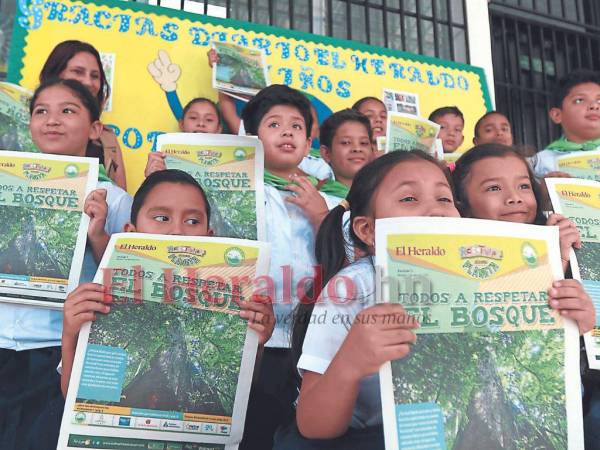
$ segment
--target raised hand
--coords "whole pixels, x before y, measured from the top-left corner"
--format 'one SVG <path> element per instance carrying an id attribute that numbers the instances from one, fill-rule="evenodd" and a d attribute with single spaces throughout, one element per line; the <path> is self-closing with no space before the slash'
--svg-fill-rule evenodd
<path id="1" fill-rule="evenodd" d="M 148 154 L 148 159 L 144 173 L 144 176 L 147 177 L 153 173 L 162 170 L 166 170 L 166 165 L 165 160 L 166 154 L 159 152 L 152 152 Z"/>

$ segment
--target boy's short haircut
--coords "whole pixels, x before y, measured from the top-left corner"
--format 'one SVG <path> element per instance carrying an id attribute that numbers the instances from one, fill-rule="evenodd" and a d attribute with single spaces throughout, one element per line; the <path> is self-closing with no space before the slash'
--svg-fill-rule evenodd
<path id="1" fill-rule="evenodd" d="M 375 101 L 383 105 L 386 110 L 385 103 L 380 99 L 376 97 L 371 96 L 367 96 L 360 99 L 353 104 L 351 108 L 352 109 L 356 111 L 359 111 L 363 104 L 367 102 L 368 101 Z"/>
<path id="2" fill-rule="evenodd" d="M 559 81 L 556 87 L 553 100 L 554 102 L 553 107 L 562 108 L 562 104 L 565 98 L 575 86 L 586 83 L 592 83 L 600 85 L 600 72 L 584 69 L 579 69 L 571 72 Z"/>
<path id="3" fill-rule="evenodd" d="M 153 173 L 146 178 L 134 195 L 131 210 L 131 215 L 130 220 L 133 225 L 136 225 L 138 215 L 149 193 L 158 185 L 164 183 L 175 183 L 184 185 L 188 185 L 197 188 L 203 198 L 206 208 L 207 222 L 210 223 L 210 205 L 203 189 L 197 181 L 189 174 L 183 171 L 176 169 L 167 169 L 159 171 Z"/>
<path id="4" fill-rule="evenodd" d="M 479 128 L 481 127 L 481 123 L 488 117 L 495 114 L 502 115 L 500 116 L 506 117 L 510 125 L 510 121 L 507 116 L 500 112 L 495 110 L 493 110 L 486 113 L 478 119 L 478 120 L 475 125 L 474 132 L 474 137 L 478 137 Z"/>
<path id="5" fill-rule="evenodd" d="M 437 120 L 443 116 L 449 114 L 455 115 L 459 117 L 462 121 L 464 126 L 464 118 L 463 114 L 459 108 L 455 106 L 444 106 L 446 107 L 441 107 L 434 110 L 429 116 L 428 120 L 435 122 Z"/>
<path id="6" fill-rule="evenodd" d="M 195 104 L 198 103 L 207 103 L 211 105 L 214 109 L 217 116 L 219 120 L 220 123 L 222 118 L 220 112 L 216 104 L 216 103 L 209 99 L 204 97 L 198 97 L 189 101 L 184 108 L 182 114 L 181 119 L 183 120 L 191 107 Z"/>
<path id="7" fill-rule="evenodd" d="M 320 144 L 331 150 L 333 139 L 338 128 L 343 124 L 347 122 L 356 122 L 362 124 L 365 128 L 369 137 L 369 140 L 372 141 L 372 131 L 369 119 L 363 114 L 353 109 L 344 109 L 331 115 L 321 124 L 320 131 Z"/>
<path id="8" fill-rule="evenodd" d="M 273 107 L 281 105 L 289 106 L 297 109 L 305 122 L 305 128 L 307 140 L 310 136 L 313 123 L 311 111 L 311 103 L 302 93 L 285 85 L 278 84 L 274 84 L 263 89 L 247 103 L 241 113 L 241 118 L 243 122 L 245 130 L 252 135 L 257 136 L 259 124 L 263 118 Z"/>

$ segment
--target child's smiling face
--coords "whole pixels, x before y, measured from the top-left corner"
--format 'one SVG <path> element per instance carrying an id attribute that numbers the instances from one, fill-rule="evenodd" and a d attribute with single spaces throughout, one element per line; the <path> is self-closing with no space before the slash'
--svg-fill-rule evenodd
<path id="1" fill-rule="evenodd" d="M 34 143 L 44 153 L 73 156 L 84 156 L 89 140 L 99 138 L 102 127 L 98 121 L 92 123 L 89 111 L 85 107 L 80 99 L 69 88 L 59 85 L 54 85 L 40 92 L 33 108 L 30 123 L 30 130 Z"/>
<path id="2" fill-rule="evenodd" d="M 382 102 L 374 100 L 368 100 L 360 105 L 359 112 L 360 112 L 369 118 L 371 125 L 374 141 L 377 137 L 386 135 L 387 123 L 387 111 L 384 104 Z"/>
<path id="3" fill-rule="evenodd" d="M 202 236 L 213 235 L 209 227 L 205 201 L 198 188 L 188 184 L 172 182 L 164 182 L 154 186 L 147 195 L 137 215 L 135 226 L 129 222 L 125 227 L 125 231 L 158 234 L 193 236 Z"/>
<path id="4" fill-rule="evenodd" d="M 463 132 L 464 122 L 462 118 L 455 114 L 447 113 L 433 121 L 440 125 L 439 137 L 442 141 L 444 153 L 451 153 L 458 149 L 463 142 L 464 138 Z"/>
<path id="5" fill-rule="evenodd" d="M 219 121 L 219 117 L 213 105 L 205 101 L 200 101 L 192 104 L 180 122 L 180 127 L 181 131 L 191 133 L 221 133 L 221 125 Z"/>
<path id="6" fill-rule="evenodd" d="M 399 217 L 416 216 L 460 217 L 454 203 L 452 190 L 442 170 L 432 162 L 421 160 L 409 160 L 396 165 L 385 177 L 376 191 L 372 201 L 372 209 L 375 218 Z"/>
<path id="7" fill-rule="evenodd" d="M 537 203 L 527 168 L 524 162 L 515 156 L 505 156 L 503 157 L 491 157 L 482 159 L 473 163 L 470 172 L 465 181 L 464 188 L 469 207 L 468 216 L 475 218 L 534 224 L 537 212 Z"/>
<path id="8" fill-rule="evenodd" d="M 452 189 L 442 169 L 433 162 L 419 159 L 398 162 L 384 177 L 371 198 L 370 204 L 371 216 L 358 216 L 353 219 L 352 226 L 357 237 L 370 247 L 374 246 L 375 236 L 375 220 L 384 218 L 399 217 L 460 217 L 454 203 Z"/>
<path id="9" fill-rule="evenodd" d="M 474 140 L 474 145 L 479 145 L 487 143 L 496 143 L 511 146 L 513 145 L 513 137 L 510 123 L 504 114 L 494 113 L 489 115 L 484 119 L 482 120 L 476 133 Z"/>
<path id="10" fill-rule="evenodd" d="M 552 108 L 550 111 L 550 117 L 556 124 L 560 124 L 566 137 L 571 141 L 580 143 L 600 138 L 600 85 L 592 82 L 578 84 L 573 87 L 564 99 L 560 108 Z"/>
<path id="11" fill-rule="evenodd" d="M 333 137 L 331 150 L 322 145 L 322 154 L 324 158 L 331 166 L 335 174 L 337 180 L 343 183 L 352 180 L 357 172 L 365 165 L 372 160 L 374 156 L 367 128 L 361 123 L 354 121 L 347 121 L 340 125 L 337 129 Z"/>
<path id="12" fill-rule="evenodd" d="M 73 79 L 80 82 L 91 92 L 93 96 L 97 96 L 101 88 L 101 77 L 100 68 L 96 59 L 91 53 L 82 51 L 75 54 L 67 63 L 67 65 L 63 71 L 59 74 L 59 78 L 64 79 Z"/>
<path id="13" fill-rule="evenodd" d="M 310 149 L 311 141 L 307 136 L 305 120 L 297 108 L 289 105 L 276 105 L 267 112 L 259 123 L 257 134 L 263 145 L 265 156 L 265 168 L 275 173 L 293 171 L 308 153 Z"/>

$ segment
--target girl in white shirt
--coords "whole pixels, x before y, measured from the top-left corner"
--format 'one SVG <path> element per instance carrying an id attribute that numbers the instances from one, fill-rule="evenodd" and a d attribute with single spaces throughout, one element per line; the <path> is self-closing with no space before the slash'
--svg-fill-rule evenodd
<path id="1" fill-rule="evenodd" d="M 405 357 L 416 337 L 412 330 L 419 324 L 407 315 L 401 305 L 395 304 L 376 305 L 373 262 L 375 219 L 406 216 L 458 216 L 448 174 L 434 159 L 419 151 L 389 153 L 365 166 L 356 174 L 347 198 L 326 217 L 318 233 L 316 247 L 317 260 L 322 265 L 324 287 L 310 315 L 311 305 L 302 305 L 296 317 L 294 347 L 303 346 L 298 366 L 303 378 L 297 408 L 296 423 L 280 430 L 276 437 L 275 449 L 338 449 L 383 448 L 378 372 L 380 366 L 388 361 Z M 340 229 L 345 210 L 350 210 L 351 219 L 350 235 L 354 243 L 366 256 L 347 266 L 344 239 Z M 398 316 L 384 324 L 383 317 Z M 306 331 L 302 345 L 303 327 Z"/>

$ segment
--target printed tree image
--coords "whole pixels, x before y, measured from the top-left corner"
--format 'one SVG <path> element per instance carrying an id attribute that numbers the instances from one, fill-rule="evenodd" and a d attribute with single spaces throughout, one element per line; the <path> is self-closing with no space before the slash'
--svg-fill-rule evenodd
<path id="1" fill-rule="evenodd" d="M 392 362 L 393 379 L 396 403 L 438 403 L 443 411 L 448 449 L 463 450 L 476 448 L 512 450 L 527 448 L 566 449 L 566 415 L 563 391 L 563 368 L 555 363 L 562 360 L 562 344 L 564 337 L 562 330 L 516 332 L 508 332 L 492 334 L 424 334 L 419 336 L 408 357 Z"/>
<path id="2" fill-rule="evenodd" d="M 22 104 L 16 102 L 5 93 L 0 90 L 0 148 L 1 150 L 38 152 L 36 147 L 31 138 L 29 127 L 29 114 L 28 105 L 24 103 Z"/>
<path id="3" fill-rule="evenodd" d="M 0 221 L 3 225 L 0 229 L 0 273 L 68 279 L 81 215 L 81 212 L 7 206 L 0 206 Z"/>
<path id="4" fill-rule="evenodd" d="M 214 231 L 216 236 L 248 239 L 257 240 L 256 219 L 256 211 L 255 192 L 233 191 L 212 191 L 206 190 L 207 195 L 211 208 L 210 226 Z"/>
<path id="5" fill-rule="evenodd" d="M 4 150 L 19 151 L 38 152 L 37 148 L 31 138 L 28 126 L 17 121 L 5 115 L 0 114 L 0 149 Z"/>
<path id="6" fill-rule="evenodd" d="M 123 348 L 128 353 L 128 362 L 119 405 L 140 408 L 156 409 L 166 411 L 180 411 L 222 415 L 232 415 L 243 344 L 246 332 L 246 323 L 236 314 L 206 311 L 186 305 L 165 304 L 147 301 L 139 304 L 127 304 L 113 305 L 109 314 L 98 317 L 90 334 L 90 343 Z"/>
<path id="7" fill-rule="evenodd" d="M 219 49 L 219 64 L 217 68 L 219 79 L 240 86 L 259 90 L 266 87 L 262 68 L 258 62 L 250 58 L 245 58 L 234 50 L 224 47 Z"/>
<path id="8" fill-rule="evenodd" d="M 585 242 L 584 248 L 576 250 L 576 254 L 582 279 L 594 281 L 600 281 L 600 243 L 590 242 Z"/>

